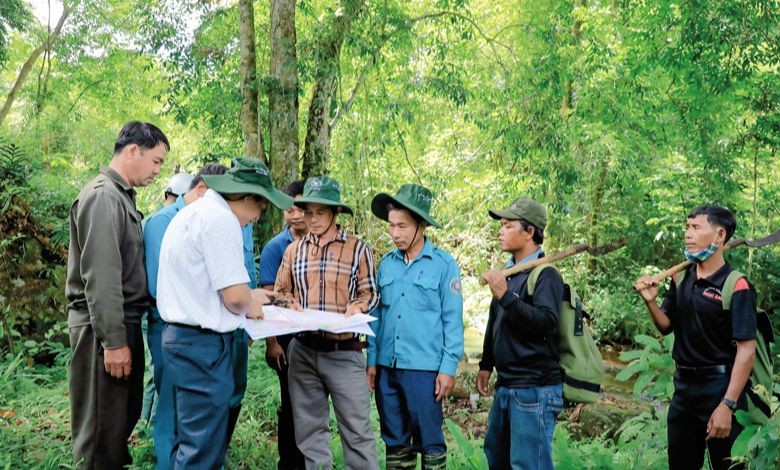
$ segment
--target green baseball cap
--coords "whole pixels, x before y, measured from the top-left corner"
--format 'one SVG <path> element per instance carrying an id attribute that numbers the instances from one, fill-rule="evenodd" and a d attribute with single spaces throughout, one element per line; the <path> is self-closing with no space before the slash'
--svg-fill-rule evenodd
<path id="1" fill-rule="evenodd" d="M 387 204 L 391 202 L 404 208 L 418 215 L 431 225 L 438 228 L 442 228 L 440 224 L 434 220 L 430 213 L 430 209 L 433 197 L 431 191 L 421 185 L 413 184 L 403 184 L 394 197 L 386 193 L 379 193 L 373 199 L 371 205 L 371 209 L 374 215 L 383 220 L 388 220 Z"/>
<path id="2" fill-rule="evenodd" d="M 503 218 L 511 220 L 523 219 L 537 227 L 543 230 L 546 226 L 547 220 L 547 212 L 545 206 L 530 198 L 524 197 L 519 197 L 512 202 L 506 209 L 500 210 L 489 210 L 489 215 L 494 219 L 499 219 Z"/>
<path id="3" fill-rule="evenodd" d="M 223 175 L 202 175 L 203 180 L 208 187 L 221 194 L 254 194 L 264 197 L 279 209 L 286 210 L 292 206 L 294 199 L 273 187 L 269 169 L 259 160 L 247 158 L 236 158 L 234 162 L 234 166 Z"/>
<path id="4" fill-rule="evenodd" d="M 304 208 L 309 203 L 313 203 L 336 207 L 340 207 L 343 213 L 353 215 L 352 209 L 348 206 L 341 203 L 340 191 L 340 184 L 334 179 L 327 176 L 315 176 L 307 178 L 304 188 L 302 197 L 294 200 L 294 205 Z"/>

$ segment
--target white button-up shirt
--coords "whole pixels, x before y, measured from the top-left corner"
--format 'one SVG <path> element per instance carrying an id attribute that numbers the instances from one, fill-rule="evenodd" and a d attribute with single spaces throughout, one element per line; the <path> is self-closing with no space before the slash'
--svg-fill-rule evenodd
<path id="1" fill-rule="evenodd" d="M 223 303 L 220 290 L 230 286 L 249 283 L 249 279 L 244 263 L 242 232 L 239 221 L 230 209 L 227 202 L 217 193 L 209 188 L 203 197 L 181 209 L 171 222 L 162 240 L 157 287 L 157 306 L 163 321 L 196 326 L 222 333 L 245 327 L 245 314 L 235 314 L 228 310 Z"/>

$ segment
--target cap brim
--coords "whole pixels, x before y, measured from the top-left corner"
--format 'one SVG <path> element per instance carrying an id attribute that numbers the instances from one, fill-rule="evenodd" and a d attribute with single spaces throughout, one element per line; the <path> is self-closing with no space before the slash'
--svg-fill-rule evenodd
<path id="1" fill-rule="evenodd" d="M 293 203 L 299 207 L 305 207 L 305 205 L 309 203 L 318 204 L 324 205 L 332 207 L 338 207 L 342 209 L 341 213 L 353 215 L 353 212 L 351 208 L 345 204 L 335 203 L 331 200 L 322 198 L 310 197 L 300 197 L 302 198 L 295 199 Z"/>
<path id="2" fill-rule="evenodd" d="M 425 220 L 428 224 L 437 228 L 441 228 L 443 227 L 428 214 L 421 211 L 407 202 L 398 199 L 386 193 L 378 193 L 373 199 L 371 203 L 371 209 L 373 214 L 377 217 L 388 222 L 387 202 L 391 202 L 404 208 L 416 214 Z"/>
<path id="3" fill-rule="evenodd" d="M 282 210 L 289 209 L 293 203 L 293 198 L 286 194 L 271 187 L 271 188 L 236 180 L 229 174 L 221 175 L 203 175 L 203 180 L 208 187 L 221 194 L 254 194 L 265 198 L 273 205 Z"/>
<path id="4" fill-rule="evenodd" d="M 511 220 L 517 220 L 518 216 L 510 211 L 502 210 L 488 210 L 490 217 L 496 220 L 499 220 L 503 218 Z"/>

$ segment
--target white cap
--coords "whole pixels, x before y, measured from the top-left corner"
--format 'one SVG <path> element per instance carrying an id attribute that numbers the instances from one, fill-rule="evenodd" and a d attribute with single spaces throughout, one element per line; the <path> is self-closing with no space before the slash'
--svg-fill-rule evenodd
<path id="1" fill-rule="evenodd" d="M 191 183 L 194 178 L 192 175 L 185 173 L 179 173 L 171 177 L 166 188 L 164 192 L 172 194 L 178 197 L 178 196 L 183 194 L 187 192 Z"/>

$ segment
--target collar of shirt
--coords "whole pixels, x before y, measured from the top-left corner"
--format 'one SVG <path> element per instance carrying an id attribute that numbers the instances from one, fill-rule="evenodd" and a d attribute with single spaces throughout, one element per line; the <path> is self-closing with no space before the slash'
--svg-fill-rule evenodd
<path id="1" fill-rule="evenodd" d="M 423 246 L 420 252 L 416 258 L 412 262 L 424 256 L 429 258 L 433 258 L 433 251 L 434 247 L 431 241 L 425 236 L 425 241 Z M 404 252 L 398 249 L 391 252 L 393 257 L 400 259 L 398 260 L 404 261 Z"/>
<path id="2" fill-rule="evenodd" d="M 121 188 L 134 202 L 136 192 L 134 188 L 126 181 L 113 169 L 107 166 L 100 167 L 100 173 L 105 175 L 114 182 L 117 187 Z"/>
<path id="3" fill-rule="evenodd" d="M 295 237 L 292 234 L 290 226 L 286 226 L 285 230 L 284 231 L 286 241 L 291 243 L 291 242 L 295 241 Z"/>
<path id="4" fill-rule="evenodd" d="M 230 208 L 225 199 L 218 193 L 212 189 L 208 189 L 205 193 L 203 197 L 204 199 L 208 199 L 213 201 L 221 207 L 225 209 L 230 210 Z"/>
<path id="5" fill-rule="evenodd" d="M 505 269 L 513 267 L 517 264 L 522 264 L 534 260 L 538 259 L 542 254 L 542 249 L 540 246 L 536 251 L 525 257 L 518 262 L 515 262 L 513 256 L 510 256 L 509 260 L 505 266 Z"/>
<path id="6" fill-rule="evenodd" d="M 727 261 L 724 265 L 711 275 L 705 278 L 698 278 L 696 268 L 696 264 L 694 264 L 688 269 L 690 270 L 686 276 L 686 279 L 689 275 L 694 280 L 693 284 L 705 285 L 714 287 L 721 288 L 732 269 Z"/>
<path id="7" fill-rule="evenodd" d="M 346 230 L 339 225 L 337 225 L 338 230 L 337 234 L 334 239 L 328 242 L 328 244 L 337 241 L 344 242 L 347 240 L 348 234 Z M 317 237 L 310 233 L 308 233 L 302 237 L 301 242 L 304 243 L 317 243 Z"/>
<path id="8" fill-rule="evenodd" d="M 177 212 L 182 209 L 186 204 L 183 195 L 179 195 L 176 200 L 173 204 L 174 207 Z"/>

